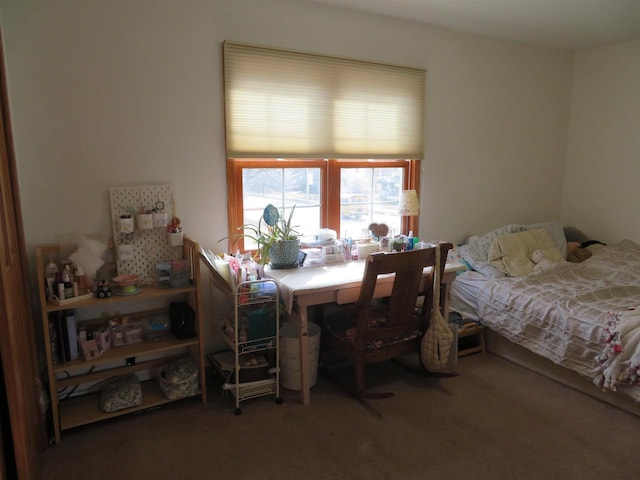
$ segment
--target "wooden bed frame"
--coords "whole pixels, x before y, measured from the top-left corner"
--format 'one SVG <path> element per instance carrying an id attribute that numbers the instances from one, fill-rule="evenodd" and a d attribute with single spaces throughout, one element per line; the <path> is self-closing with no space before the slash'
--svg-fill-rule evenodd
<path id="1" fill-rule="evenodd" d="M 640 417 L 640 402 L 636 402 L 629 396 L 621 392 L 603 392 L 588 378 L 568 369 L 558 365 L 547 359 L 529 350 L 510 341 L 498 333 L 493 331 L 489 327 L 485 327 L 485 343 L 487 351 L 512 362 L 577 390 L 601 401 Z"/>

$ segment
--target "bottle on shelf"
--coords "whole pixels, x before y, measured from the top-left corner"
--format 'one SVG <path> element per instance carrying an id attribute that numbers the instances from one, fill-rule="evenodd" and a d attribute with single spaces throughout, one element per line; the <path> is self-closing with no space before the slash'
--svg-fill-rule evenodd
<path id="1" fill-rule="evenodd" d="M 64 287 L 64 299 L 71 298 L 74 296 L 73 288 L 73 284 L 71 280 L 71 271 L 70 266 L 71 265 L 67 264 L 62 274 L 62 280 Z"/>
<path id="2" fill-rule="evenodd" d="M 59 272 L 58 267 L 53 258 L 50 258 L 45 268 L 45 277 L 47 284 L 47 297 L 49 297 L 58 293 L 55 289 L 56 277 Z"/>

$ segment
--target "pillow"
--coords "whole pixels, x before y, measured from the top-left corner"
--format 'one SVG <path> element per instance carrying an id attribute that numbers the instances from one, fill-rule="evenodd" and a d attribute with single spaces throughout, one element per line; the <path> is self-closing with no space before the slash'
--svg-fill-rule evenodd
<path id="1" fill-rule="evenodd" d="M 544 229 L 549 235 L 556 247 L 559 251 L 565 260 L 567 256 L 567 238 L 565 234 L 565 231 L 562 225 L 559 221 L 548 221 L 539 223 L 522 225 L 522 230 L 524 231 Z"/>
<path id="2" fill-rule="evenodd" d="M 536 230 L 528 230 L 500 236 L 494 240 L 490 248 L 488 256 L 488 261 L 498 270 L 509 276 L 522 276 L 527 275 L 533 271 L 535 266 L 531 259 L 531 254 L 537 250 L 543 250 L 545 258 L 555 263 L 564 260 L 562 253 L 559 251 L 551 237 L 545 229 L 538 229 Z"/>
<path id="3" fill-rule="evenodd" d="M 486 276 L 495 278 L 505 276 L 505 273 L 497 269 L 488 262 L 488 253 L 491 245 L 495 238 L 505 234 L 521 231 L 521 226 L 514 224 L 510 224 L 499 228 L 480 236 L 471 236 L 464 245 L 457 247 L 458 255 L 474 270 Z"/>

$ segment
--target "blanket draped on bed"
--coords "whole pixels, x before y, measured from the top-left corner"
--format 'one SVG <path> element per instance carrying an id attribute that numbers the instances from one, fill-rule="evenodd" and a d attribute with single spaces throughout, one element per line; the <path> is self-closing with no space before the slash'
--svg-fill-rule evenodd
<path id="1" fill-rule="evenodd" d="M 608 323 L 609 327 L 606 329 L 607 335 L 603 352 L 596 357 L 597 368 L 594 383 L 604 390 L 616 391 L 618 386 L 626 385 L 631 386 L 640 384 L 640 310 L 630 310 L 622 312 L 609 312 L 610 319 Z"/>

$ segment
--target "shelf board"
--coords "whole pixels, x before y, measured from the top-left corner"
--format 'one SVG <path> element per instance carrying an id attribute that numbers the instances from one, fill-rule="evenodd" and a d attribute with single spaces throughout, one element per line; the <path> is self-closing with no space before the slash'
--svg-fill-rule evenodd
<path id="1" fill-rule="evenodd" d="M 60 379 L 56 383 L 58 388 L 61 389 L 76 385 L 80 385 L 84 383 L 97 382 L 119 375 L 123 375 L 138 371 L 147 370 L 165 365 L 182 357 L 180 354 L 173 356 L 165 356 L 152 360 L 140 362 L 136 362 L 134 365 L 111 368 L 90 373 L 82 374 Z"/>
<path id="2" fill-rule="evenodd" d="M 195 338 L 183 340 L 173 339 L 156 342 L 143 342 L 116 347 L 112 347 L 101 356 L 90 361 L 80 359 L 54 365 L 54 370 L 57 374 L 66 372 L 71 369 L 84 368 L 107 363 L 132 357 L 137 357 L 145 355 L 166 352 L 183 348 L 195 346 L 199 346 L 199 340 L 196 336 Z"/>
<path id="3" fill-rule="evenodd" d="M 156 381 L 141 382 L 142 394 L 142 404 L 137 406 L 108 413 L 104 412 L 100 409 L 100 393 L 93 393 L 71 398 L 60 402 L 60 418 L 61 430 L 66 430 L 80 426 L 139 411 L 176 401 L 166 398 L 162 393 Z"/>
<path id="4" fill-rule="evenodd" d="M 161 288 L 150 285 L 142 285 L 141 292 L 135 295 L 123 296 L 112 295 L 111 297 L 102 299 L 96 298 L 92 298 L 80 300 L 62 305 L 58 305 L 51 301 L 47 302 L 46 312 L 51 312 L 97 306 L 101 306 L 117 304 L 125 302 L 138 301 L 148 299 L 177 295 L 196 291 L 196 287 L 191 283 L 189 286 L 181 288 Z"/>

